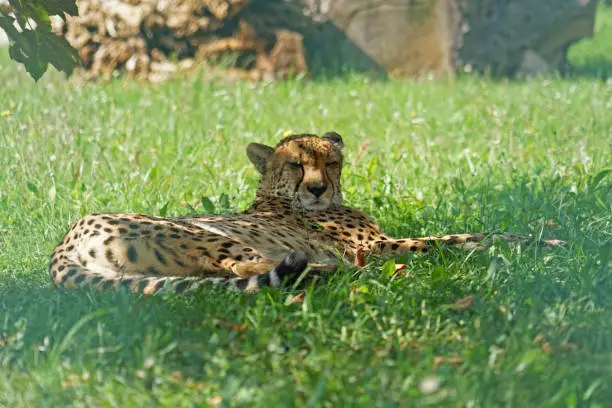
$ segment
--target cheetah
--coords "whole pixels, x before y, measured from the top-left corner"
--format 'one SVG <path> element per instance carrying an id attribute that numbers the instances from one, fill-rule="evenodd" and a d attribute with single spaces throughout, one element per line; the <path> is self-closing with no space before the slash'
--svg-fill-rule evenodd
<path id="1" fill-rule="evenodd" d="M 192 291 L 206 284 L 222 284 L 231 290 L 253 293 L 266 286 L 280 287 L 294 280 L 306 270 L 333 270 L 344 261 L 359 266 L 358 258 L 374 256 L 395 257 L 408 252 L 427 252 L 435 242 L 460 247 L 486 246 L 492 235 L 481 233 L 398 239 L 386 235 L 368 215 L 358 210 L 344 205 L 340 179 L 343 162 L 343 139 L 337 132 L 328 132 L 321 136 L 313 134 L 297 134 L 286 137 L 273 147 L 257 143 L 248 144 L 247 155 L 260 175 L 255 201 L 244 212 L 228 215 L 199 215 L 175 217 L 162 217 L 139 214 L 92 214 L 77 221 L 53 252 L 48 271 L 52 282 L 58 287 L 70 288 L 87 287 L 102 290 L 124 287 L 131 291 L 150 295 L 165 290 L 176 292 Z M 529 236 L 499 234 L 503 239 L 514 242 L 528 242 Z M 560 241 L 551 240 L 538 243 L 551 246 L 557 245 Z"/>

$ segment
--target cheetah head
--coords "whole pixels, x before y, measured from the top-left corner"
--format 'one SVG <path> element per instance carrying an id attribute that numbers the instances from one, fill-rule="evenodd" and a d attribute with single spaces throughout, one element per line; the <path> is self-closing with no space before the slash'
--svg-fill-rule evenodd
<path id="1" fill-rule="evenodd" d="M 249 144 L 247 151 L 248 157 L 262 175 L 258 189 L 258 196 L 270 196 L 291 198 L 295 207 L 307 210 L 323 210 L 334 204 L 342 204 L 343 200 L 340 183 L 343 158 L 342 154 L 343 142 L 341 136 L 334 132 L 327 132 L 321 137 L 309 134 L 303 134 L 290 136 L 280 141 L 274 148 L 256 143 Z"/>

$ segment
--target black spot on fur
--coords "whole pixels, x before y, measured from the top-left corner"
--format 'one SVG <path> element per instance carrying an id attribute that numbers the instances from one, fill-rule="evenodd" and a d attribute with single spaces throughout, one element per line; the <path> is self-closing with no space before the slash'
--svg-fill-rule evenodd
<path id="1" fill-rule="evenodd" d="M 108 221 L 108 224 L 112 225 L 116 225 L 120 224 L 120 221 L 118 220 L 112 220 Z"/>
<path id="2" fill-rule="evenodd" d="M 164 286 L 165 282 L 164 280 L 160 280 L 156 282 L 153 287 L 153 291 L 155 292 L 159 290 Z"/>
<path id="3" fill-rule="evenodd" d="M 98 284 L 103 278 L 99 276 L 96 277 L 95 277 L 91 280 L 91 284 L 94 285 Z"/>
<path id="4" fill-rule="evenodd" d="M 127 252 L 127 256 L 131 263 L 136 263 L 138 259 L 138 255 L 136 250 L 133 245 L 132 247 L 131 244 L 128 248 Z"/>
<path id="5" fill-rule="evenodd" d="M 74 281 L 75 285 L 79 285 L 80 284 L 86 279 L 85 275 L 80 275 L 76 277 Z"/>
<path id="6" fill-rule="evenodd" d="M 138 291 L 142 292 L 148 285 L 149 281 L 146 279 L 141 279 L 138 285 Z"/>
<path id="7" fill-rule="evenodd" d="M 103 241 L 104 246 L 105 245 L 109 245 L 115 238 L 114 236 L 111 236 L 109 237 Z"/>
<path id="8" fill-rule="evenodd" d="M 87 223 L 87 225 L 91 225 L 95 222 L 94 219 L 90 219 Z"/>
<path id="9" fill-rule="evenodd" d="M 125 228 L 122 227 L 118 229 L 119 233 L 121 234 L 125 234 L 129 231 Z"/>
<path id="10" fill-rule="evenodd" d="M 161 272 L 154 266 L 149 266 L 147 269 L 148 273 L 152 275 L 161 275 Z"/>
<path id="11" fill-rule="evenodd" d="M 399 244 L 394 244 L 391 246 L 392 250 L 395 250 L 399 248 Z"/>
<path id="12" fill-rule="evenodd" d="M 96 253 L 95 249 L 91 248 L 93 249 L 90 249 L 88 253 L 90 257 L 95 258 L 96 258 Z"/>
<path id="13" fill-rule="evenodd" d="M 154 248 L 154 253 L 156 257 L 156 258 L 161 264 L 166 265 L 167 263 L 167 262 L 164 256 L 158 249 Z"/>
<path id="14" fill-rule="evenodd" d="M 238 289 L 243 291 L 244 290 L 247 288 L 249 280 L 249 278 L 240 278 L 242 279 L 237 279 L 235 282 L 235 284 Z"/>
<path id="15" fill-rule="evenodd" d="M 291 275 L 299 274 L 307 267 L 308 261 L 307 257 L 305 253 L 300 251 L 295 251 L 285 256 L 281 263 L 275 267 L 275 269 L 281 279 L 286 276 Z"/>
<path id="16" fill-rule="evenodd" d="M 174 288 L 174 289 L 177 293 L 181 293 L 182 292 L 188 288 L 190 282 L 186 280 L 183 280 L 175 285 Z"/>
<path id="17" fill-rule="evenodd" d="M 62 281 L 63 282 L 67 281 L 68 279 L 77 274 L 78 270 L 74 268 L 70 268 L 67 273 L 63 276 Z"/>
<path id="18" fill-rule="evenodd" d="M 104 290 L 110 289 L 113 285 L 113 283 L 114 283 L 112 279 L 107 279 L 109 280 L 105 280 L 101 287 Z"/>
<path id="19" fill-rule="evenodd" d="M 266 274 L 262 274 L 257 276 L 257 279 L 258 287 L 262 288 L 270 285 L 270 276 L 267 272 Z"/>
<path id="20" fill-rule="evenodd" d="M 125 287 L 129 287 L 133 282 L 133 279 L 123 279 L 120 281 L 120 285 Z"/>
<path id="21" fill-rule="evenodd" d="M 60 271 L 60 272 L 64 270 L 66 267 L 65 265 L 61 265 L 58 267 L 58 271 Z"/>

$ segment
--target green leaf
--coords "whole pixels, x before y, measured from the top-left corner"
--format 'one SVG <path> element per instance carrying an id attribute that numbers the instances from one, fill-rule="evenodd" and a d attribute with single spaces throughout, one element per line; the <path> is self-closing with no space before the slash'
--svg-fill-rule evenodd
<path id="1" fill-rule="evenodd" d="M 76 65 L 81 62 L 80 58 L 76 50 L 69 44 L 65 38 L 50 32 L 40 32 L 38 36 L 39 37 L 40 57 L 53 65 L 58 70 L 64 72 L 67 76 L 71 75 Z"/>
<path id="2" fill-rule="evenodd" d="M 612 262 L 612 242 L 609 242 L 604 244 L 599 248 L 600 256 L 600 263 L 604 269 L 608 268 L 608 264 Z"/>
<path id="3" fill-rule="evenodd" d="M 226 193 L 222 193 L 220 196 L 219 201 L 219 205 L 224 209 L 229 209 L 230 206 L 229 202 L 229 198 L 227 194 Z"/>
<path id="4" fill-rule="evenodd" d="M 192 214 L 196 214 L 198 212 L 191 204 L 187 203 L 186 204 L 186 205 L 189 210 Z"/>
<path id="5" fill-rule="evenodd" d="M 36 194 L 38 192 L 38 188 L 37 187 L 34 183 L 30 182 L 27 182 L 27 187 L 29 191 Z"/>
<path id="6" fill-rule="evenodd" d="M 168 213 L 169 201 L 166 201 L 166 202 L 159 211 L 160 216 L 165 217 L 167 214 Z"/>
<path id="7" fill-rule="evenodd" d="M 589 188 L 590 192 L 593 192 L 597 190 L 601 182 L 608 174 L 612 173 L 612 169 L 606 169 L 601 171 L 593 177 L 592 178 L 589 184 Z"/>
<path id="8" fill-rule="evenodd" d="M 78 53 L 67 41 L 64 37 L 51 32 L 49 15 L 59 15 L 65 18 L 64 13 L 72 15 L 79 15 L 75 0 L 33 0 L 27 1 L 9 0 L 16 18 L 11 17 L 0 14 L 0 26 L 6 33 L 10 41 L 9 56 L 14 60 L 24 65 L 27 71 L 35 81 L 39 80 L 47 70 L 50 63 L 58 70 L 70 77 L 76 65 L 81 63 Z M 36 29 L 30 29 L 26 23 L 28 19 L 33 19 L 37 24 Z M 14 25 L 16 20 L 23 29 L 19 32 Z"/>
<path id="9" fill-rule="evenodd" d="M 149 173 L 147 176 L 147 178 L 153 182 L 156 182 L 158 178 L 159 170 L 157 166 L 153 166 L 149 172 Z"/>
<path id="10" fill-rule="evenodd" d="M 30 30 L 20 33 L 11 40 L 15 41 L 10 45 L 9 52 L 10 57 L 16 61 L 24 64 L 28 73 L 37 81 L 39 80 L 46 71 L 48 67 L 48 62 L 38 58 L 38 43 L 34 33 Z"/>
<path id="11" fill-rule="evenodd" d="M 23 13 L 25 17 L 33 19 L 36 23 L 37 27 L 36 30 L 41 30 L 50 31 L 51 27 L 50 24 L 50 15 L 43 5 L 39 4 L 35 2 L 29 2 L 25 4 L 27 12 Z"/>
<path id="12" fill-rule="evenodd" d="M 207 197 L 202 197 L 201 202 L 202 206 L 207 213 L 211 213 L 211 214 L 215 212 L 215 207 L 211 200 Z"/>
<path id="13" fill-rule="evenodd" d="M 41 4 L 47 10 L 49 15 L 57 15 L 63 18 L 65 17 L 64 14 L 65 13 L 72 16 L 78 16 L 78 8 L 75 0 L 39 0 L 34 2 L 36 2 Z"/>
<path id="14" fill-rule="evenodd" d="M 395 260 L 393 259 L 388 259 L 388 260 L 384 262 L 381 268 L 384 275 L 388 278 L 392 277 L 396 272 L 396 267 Z"/>
<path id="15" fill-rule="evenodd" d="M 311 222 L 308 222 L 309 227 L 313 230 L 324 230 L 324 227 L 321 225 L 313 221 L 309 221 Z"/>
<path id="16" fill-rule="evenodd" d="M 15 19 L 11 17 L 2 15 L 0 13 L 0 27 L 5 31 L 9 38 L 12 38 L 20 33 L 17 30 L 14 26 Z"/>

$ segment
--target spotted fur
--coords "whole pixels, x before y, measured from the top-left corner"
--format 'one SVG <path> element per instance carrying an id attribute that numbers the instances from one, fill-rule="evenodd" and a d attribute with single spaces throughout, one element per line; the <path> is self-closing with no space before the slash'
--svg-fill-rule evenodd
<path id="1" fill-rule="evenodd" d="M 132 291 L 150 294 L 166 289 L 177 292 L 191 291 L 207 284 L 222 284 L 237 291 L 256 292 L 265 286 L 280 287 L 284 282 L 292 282 L 309 266 L 314 269 L 331 270 L 341 262 L 357 263 L 357 253 L 395 257 L 408 252 L 426 252 L 436 242 L 461 247 L 485 248 L 496 235 L 509 242 L 528 242 L 530 237 L 505 234 L 459 234 L 434 237 L 395 239 L 384 234 L 373 220 L 363 212 L 343 205 L 340 180 L 343 158 L 342 154 L 343 140 L 336 132 L 329 132 L 321 137 L 309 134 L 289 136 L 273 147 L 252 143 L 247 148 L 248 157 L 261 174 L 256 199 L 246 211 L 228 216 L 204 215 L 169 218 L 135 214 L 93 214 L 77 221 L 54 251 L 48 271 L 55 285 L 68 288 L 89 286 L 100 290 L 123 287 Z M 555 245 L 560 241 L 542 241 L 543 245 Z"/>

